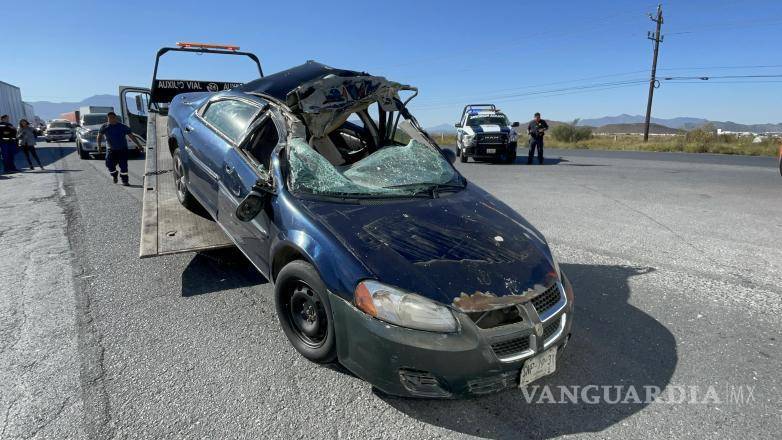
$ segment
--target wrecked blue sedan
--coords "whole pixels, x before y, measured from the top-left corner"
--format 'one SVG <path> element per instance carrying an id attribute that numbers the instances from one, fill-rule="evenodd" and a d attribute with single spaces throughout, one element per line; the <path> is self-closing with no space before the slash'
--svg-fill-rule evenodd
<path id="1" fill-rule="evenodd" d="M 568 342 L 572 320 L 573 292 L 542 235 L 520 215 L 465 178 L 453 167 L 454 153 L 440 148 L 420 127 L 405 105 L 418 93 L 415 88 L 361 72 L 334 69 L 312 61 L 220 93 L 184 93 L 173 99 L 169 112 L 169 145 L 174 158 L 177 196 L 186 207 L 205 209 L 262 274 L 274 283 L 276 309 L 282 329 L 296 350 L 309 360 L 321 363 L 338 362 L 385 393 L 402 396 L 449 398 L 484 394 L 527 384 L 557 370 L 557 359 Z"/>

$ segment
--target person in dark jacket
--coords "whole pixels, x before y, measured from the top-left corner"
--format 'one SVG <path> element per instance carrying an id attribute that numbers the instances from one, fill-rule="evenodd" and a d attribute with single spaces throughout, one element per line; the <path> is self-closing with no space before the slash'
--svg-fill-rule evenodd
<path id="1" fill-rule="evenodd" d="M 35 148 L 36 142 L 36 136 L 35 131 L 26 119 L 21 119 L 19 125 L 17 136 L 19 140 L 19 145 L 22 152 L 23 152 L 31 170 L 34 169 L 30 156 L 34 158 L 40 168 L 44 169 L 38 156 Z"/>
<path id="2" fill-rule="evenodd" d="M 530 137 L 529 144 L 528 160 L 526 164 L 532 164 L 533 158 L 535 154 L 535 150 L 537 149 L 538 161 L 542 166 L 544 160 L 543 153 L 544 142 L 543 140 L 545 132 L 549 127 L 545 120 L 541 119 L 541 114 L 536 112 L 534 115 L 534 119 L 528 124 L 528 133 Z"/>
<path id="3" fill-rule="evenodd" d="M 124 186 L 129 186 L 128 171 L 128 145 L 126 137 L 130 137 L 136 145 L 139 151 L 143 149 L 137 137 L 134 135 L 129 127 L 121 123 L 114 112 L 107 113 L 108 122 L 101 127 L 97 138 L 98 152 L 102 152 L 102 141 L 105 136 L 108 142 L 108 149 L 106 155 L 105 163 L 114 182 L 117 184 L 118 178 L 116 167 L 120 168 L 119 175 Z"/>
<path id="4" fill-rule="evenodd" d="M 17 130 L 13 125 L 9 123 L 9 115 L 2 115 L 0 118 L 0 150 L 2 153 L 2 158 L 4 169 L 4 173 L 9 173 L 16 172 L 19 170 L 15 167 L 14 156 L 16 152 L 17 136 Z"/>

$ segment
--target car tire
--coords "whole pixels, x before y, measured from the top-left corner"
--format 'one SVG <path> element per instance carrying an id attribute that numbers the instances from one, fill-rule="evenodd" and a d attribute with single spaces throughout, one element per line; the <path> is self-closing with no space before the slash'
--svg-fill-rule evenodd
<path id="1" fill-rule="evenodd" d="M 300 260 L 295 260 L 283 267 L 277 276 L 275 282 L 275 302 L 278 318 L 284 333 L 295 349 L 303 356 L 312 362 L 321 363 L 330 363 L 335 361 L 337 357 L 336 339 L 333 322 L 333 317 L 326 288 L 314 267 L 307 262 Z"/>
<path id="2" fill-rule="evenodd" d="M 455 150 L 457 151 L 455 152 L 457 157 L 460 157 L 461 155 L 461 147 L 460 147 L 457 142 Z"/>
<path id="3" fill-rule="evenodd" d="M 181 157 L 181 153 L 179 148 L 175 148 L 173 154 L 173 163 L 174 161 L 173 171 L 175 182 L 177 197 L 180 203 L 186 208 L 191 211 L 199 211 L 201 207 L 187 187 L 187 176 Z"/>
<path id="4" fill-rule="evenodd" d="M 88 160 L 90 158 L 89 153 L 86 152 L 82 150 L 82 146 L 81 143 L 77 143 L 77 149 L 80 159 L 84 160 Z"/>
<path id="5" fill-rule="evenodd" d="M 463 163 L 467 163 L 468 161 L 468 156 L 464 153 L 462 153 L 460 157 L 460 161 Z"/>
<path id="6" fill-rule="evenodd" d="M 507 164 L 511 164 L 515 163 L 517 156 L 517 146 L 515 145 L 511 145 L 508 150 L 508 151 L 505 156 L 505 163 Z"/>

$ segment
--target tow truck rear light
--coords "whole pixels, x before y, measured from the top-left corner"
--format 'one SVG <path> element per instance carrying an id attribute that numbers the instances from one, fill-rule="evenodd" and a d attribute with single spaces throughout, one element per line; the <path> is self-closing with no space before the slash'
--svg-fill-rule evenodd
<path id="1" fill-rule="evenodd" d="M 189 48 L 212 49 L 218 49 L 234 51 L 238 51 L 240 48 L 239 46 L 231 45 L 223 45 L 203 43 L 187 42 L 177 42 L 176 45 L 182 48 Z"/>

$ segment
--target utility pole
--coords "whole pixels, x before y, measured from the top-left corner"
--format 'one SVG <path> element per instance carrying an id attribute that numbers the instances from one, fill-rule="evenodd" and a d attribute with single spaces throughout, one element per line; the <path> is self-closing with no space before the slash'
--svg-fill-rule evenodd
<path id="1" fill-rule="evenodd" d="M 654 90 L 657 82 L 656 77 L 656 71 L 659 48 L 659 43 L 664 40 L 661 34 L 661 27 L 663 22 L 662 5 L 658 4 L 656 17 L 649 14 L 650 19 L 656 23 L 656 30 L 654 33 L 648 32 L 647 38 L 654 41 L 654 49 L 649 88 L 647 107 L 645 119 L 644 134 L 644 142 L 648 141 L 650 126 L 652 103 Z"/>

